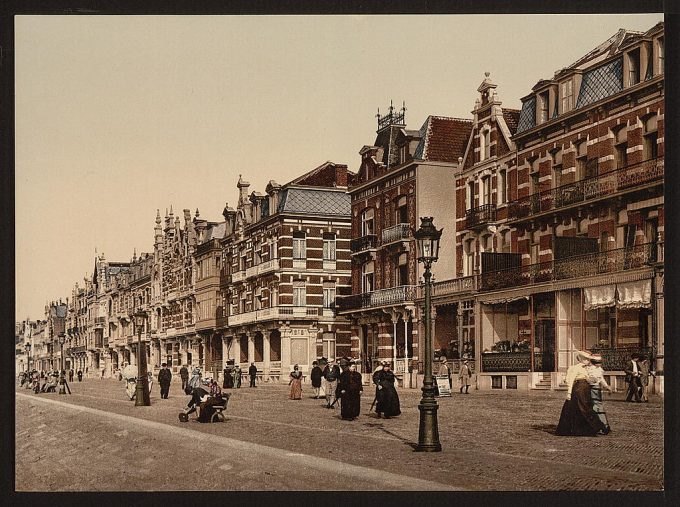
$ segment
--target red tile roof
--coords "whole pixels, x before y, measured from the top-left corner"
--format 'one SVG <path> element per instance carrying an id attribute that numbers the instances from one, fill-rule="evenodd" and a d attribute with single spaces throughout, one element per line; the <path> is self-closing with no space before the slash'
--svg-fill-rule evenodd
<path id="1" fill-rule="evenodd" d="M 472 121 L 470 120 L 437 116 L 430 116 L 427 121 L 427 127 L 423 159 L 432 161 L 449 162 L 457 162 L 458 158 L 463 157 L 472 128 Z"/>

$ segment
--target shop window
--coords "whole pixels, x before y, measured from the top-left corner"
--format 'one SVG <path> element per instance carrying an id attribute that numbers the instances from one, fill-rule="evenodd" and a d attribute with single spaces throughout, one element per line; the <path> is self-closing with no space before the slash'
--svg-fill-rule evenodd
<path id="1" fill-rule="evenodd" d="M 493 375 L 491 376 L 492 386 L 491 384 L 492 389 L 502 389 L 502 376 L 498 375 Z"/>
<path id="2" fill-rule="evenodd" d="M 517 389 L 517 376 L 515 375 L 509 375 L 507 376 L 506 377 L 506 388 L 509 389 Z"/>

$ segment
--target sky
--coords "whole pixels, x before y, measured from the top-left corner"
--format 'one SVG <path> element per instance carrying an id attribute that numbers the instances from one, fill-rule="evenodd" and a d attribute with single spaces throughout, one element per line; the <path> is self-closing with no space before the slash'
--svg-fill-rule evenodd
<path id="1" fill-rule="evenodd" d="M 549 78 L 622 28 L 644 31 L 663 19 L 662 14 L 618 15 L 217 16 L 19 16 L 15 17 L 16 175 L 16 320 L 43 318 L 45 302 L 69 297 L 74 284 L 93 274 L 95 250 L 109 261 L 129 261 L 134 252 L 152 252 L 156 212 L 172 208 L 176 215 L 186 208 L 206 219 L 219 221 L 225 204 L 236 206 L 238 174 L 251 183 L 250 191 L 262 192 L 270 179 L 283 184 L 329 160 L 358 170 L 361 147 L 374 143 L 377 109 L 384 113 L 391 99 L 399 107 L 405 100 L 407 128 L 418 129 L 430 114 L 469 118 L 485 71 L 490 73 L 504 106 L 516 109 L 538 79 Z"/>

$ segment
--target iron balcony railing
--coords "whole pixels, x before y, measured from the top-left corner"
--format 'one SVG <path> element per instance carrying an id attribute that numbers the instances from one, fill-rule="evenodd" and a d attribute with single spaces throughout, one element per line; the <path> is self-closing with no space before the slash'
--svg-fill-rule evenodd
<path id="1" fill-rule="evenodd" d="M 610 195 L 645 184 L 664 179 L 664 159 L 652 159 L 608 172 L 592 177 L 526 196 L 508 203 L 508 220 L 515 220 L 520 219 L 539 213 L 555 210 L 575 204 L 592 200 Z"/>
<path id="2" fill-rule="evenodd" d="M 483 372 L 527 372 L 531 370 L 531 352 L 527 351 L 523 352 L 486 352 L 481 354 L 481 368 Z"/>
<path id="3" fill-rule="evenodd" d="M 656 351 L 651 347 L 630 347 L 620 348 L 598 347 L 591 347 L 591 351 L 601 355 L 603 359 L 603 369 L 607 371 L 624 371 L 631 358 L 631 354 L 638 353 L 641 357 L 645 357 L 649 359 L 652 366 L 656 356 Z"/>
<path id="4" fill-rule="evenodd" d="M 466 228 L 472 228 L 492 222 L 496 221 L 496 204 L 485 204 L 480 206 L 466 210 Z"/>
<path id="5" fill-rule="evenodd" d="M 643 267 L 655 261 L 656 253 L 655 243 L 647 243 L 628 247 L 581 255 L 539 263 L 521 266 L 495 271 L 489 271 L 481 274 L 481 290 L 486 291 L 527 285 L 544 282 L 582 277 L 623 271 Z"/>
<path id="6" fill-rule="evenodd" d="M 396 287 L 378 290 L 350 296 L 341 297 L 337 298 L 337 304 L 339 311 L 348 310 L 379 307 L 399 304 L 407 302 L 414 301 L 418 296 L 418 286 L 410 285 L 403 285 Z"/>
<path id="7" fill-rule="evenodd" d="M 382 244 L 384 245 L 404 240 L 408 240 L 412 237 L 411 228 L 408 223 L 401 223 L 383 230 L 382 233 Z"/>
<path id="8" fill-rule="evenodd" d="M 352 239 L 350 243 L 350 249 L 352 253 L 357 253 L 376 248 L 377 240 L 377 236 L 374 234 L 368 234 L 356 239 Z"/>
<path id="9" fill-rule="evenodd" d="M 467 292 L 471 292 L 477 290 L 477 276 L 469 276 L 433 283 L 431 287 L 431 294 L 433 297 L 451 295 Z M 420 285 L 418 288 L 418 298 L 424 298 L 424 285 Z"/>

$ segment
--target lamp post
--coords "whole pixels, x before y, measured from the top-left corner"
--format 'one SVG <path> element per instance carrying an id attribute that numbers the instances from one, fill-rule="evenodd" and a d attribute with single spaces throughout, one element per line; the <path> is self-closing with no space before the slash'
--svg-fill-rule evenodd
<path id="1" fill-rule="evenodd" d="M 63 346 L 65 342 L 65 332 L 60 332 L 58 336 L 58 340 L 60 345 L 60 361 L 59 384 L 59 394 L 66 394 L 65 386 L 64 369 Z"/>
<path id="2" fill-rule="evenodd" d="M 29 372 L 31 371 L 30 368 L 30 352 L 31 346 L 30 342 L 26 342 L 25 347 L 27 354 L 27 368 Z"/>
<path id="3" fill-rule="evenodd" d="M 437 230 L 433 224 L 432 217 L 421 217 L 421 226 L 414 234 L 418 247 L 418 262 L 422 262 L 424 266 L 425 298 L 425 339 L 424 362 L 424 380 L 422 390 L 423 395 L 418 408 L 420 412 L 418 443 L 414 451 L 423 452 L 438 452 L 442 450 L 439 439 L 437 415 L 438 406 L 435 397 L 434 380 L 432 374 L 432 347 L 431 324 L 431 269 L 432 263 L 438 260 L 439 245 L 442 229 Z"/>
<path id="4" fill-rule="evenodd" d="M 138 341 L 137 354 L 138 373 L 137 377 L 135 401 L 135 406 L 150 406 L 150 400 L 147 375 L 146 356 L 146 351 L 141 339 L 142 331 L 146 318 L 146 313 L 140 310 L 134 314 L 135 325 L 137 326 Z"/>

